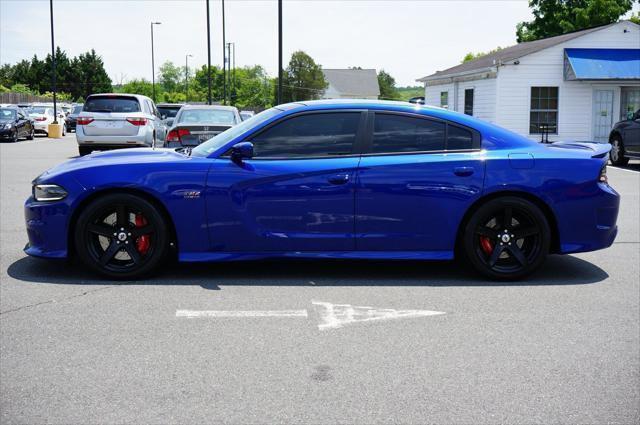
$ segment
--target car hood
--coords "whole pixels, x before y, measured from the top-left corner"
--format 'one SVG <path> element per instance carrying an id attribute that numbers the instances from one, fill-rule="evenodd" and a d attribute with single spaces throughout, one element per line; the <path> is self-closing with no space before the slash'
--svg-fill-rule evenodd
<path id="1" fill-rule="evenodd" d="M 130 166 L 140 165 L 153 163 L 154 164 L 189 160 L 191 158 L 172 149 L 132 148 L 102 152 L 98 152 L 81 157 L 76 158 L 58 165 L 46 171 L 37 178 L 38 183 L 44 180 L 49 180 L 63 174 L 70 173 L 86 169 L 123 165 Z"/>

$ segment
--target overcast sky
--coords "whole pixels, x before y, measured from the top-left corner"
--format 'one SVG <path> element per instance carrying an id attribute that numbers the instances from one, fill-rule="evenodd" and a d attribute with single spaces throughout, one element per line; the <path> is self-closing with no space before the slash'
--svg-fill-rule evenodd
<path id="1" fill-rule="evenodd" d="M 355 66 L 388 70 L 400 85 L 414 85 L 417 78 L 456 65 L 467 52 L 487 51 L 496 47 L 515 44 L 515 27 L 518 22 L 532 19 L 526 0 L 486 0 L 411 1 L 389 0 L 368 1 L 358 0 L 284 0 L 283 15 L 285 67 L 292 51 L 304 50 L 325 68 L 343 68 Z M 156 66 L 167 60 L 183 65 L 187 53 L 194 54 L 189 66 L 206 64 L 206 15 L 205 0 L 82 0 L 54 0 L 54 10 L 56 43 L 72 57 L 93 48 L 103 57 L 107 71 L 114 81 L 151 77 L 150 40 L 150 21 L 161 21 L 162 25 L 155 27 L 155 48 Z M 238 66 L 262 64 L 272 76 L 277 73 L 277 0 L 225 0 L 227 41 L 235 41 L 237 48 L 236 61 Z M 40 58 L 50 52 L 49 2 L 45 0 L 0 0 L 0 63 L 13 63 L 37 54 Z M 221 65 L 222 59 L 221 0 L 211 0 L 212 65 Z"/>

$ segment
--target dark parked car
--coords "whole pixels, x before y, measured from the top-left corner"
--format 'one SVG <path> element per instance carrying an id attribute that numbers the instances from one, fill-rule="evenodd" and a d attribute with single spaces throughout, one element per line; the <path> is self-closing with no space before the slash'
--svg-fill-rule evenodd
<path id="1" fill-rule="evenodd" d="M 157 108 L 160 113 L 162 118 L 166 125 L 168 129 L 173 126 L 173 122 L 178 112 L 185 104 L 177 103 L 162 103 L 157 105 Z"/>
<path id="2" fill-rule="evenodd" d="M 185 105 L 179 111 L 174 120 L 173 125 L 167 136 L 167 146 L 175 148 L 196 146 L 205 141 L 238 124 L 242 121 L 237 108 L 229 106 L 213 105 Z"/>
<path id="3" fill-rule="evenodd" d="M 25 115 L 21 108 L 16 107 L 14 108 L 0 108 L 0 140 L 9 140 L 13 142 L 18 142 L 19 138 L 24 137 L 29 140 L 34 139 L 34 125 L 27 115 Z"/>
<path id="4" fill-rule="evenodd" d="M 425 99 L 423 96 L 419 96 L 417 97 L 413 97 L 408 100 L 409 103 L 411 103 L 423 105 L 425 104 Z"/>
<path id="5" fill-rule="evenodd" d="M 610 152 L 610 160 L 613 165 L 623 165 L 627 164 L 630 158 L 636 158 L 640 159 L 640 109 L 625 120 L 620 121 L 614 125 L 609 138 L 612 148 Z"/>
<path id="6" fill-rule="evenodd" d="M 82 112 L 83 106 L 82 104 L 78 105 L 75 105 L 69 114 L 65 117 L 67 130 L 71 130 L 76 131 L 77 119 L 78 115 Z"/>

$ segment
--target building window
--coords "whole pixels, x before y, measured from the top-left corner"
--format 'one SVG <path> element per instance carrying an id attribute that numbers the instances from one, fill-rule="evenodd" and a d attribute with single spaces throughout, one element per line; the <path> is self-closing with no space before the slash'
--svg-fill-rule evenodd
<path id="1" fill-rule="evenodd" d="M 544 133 L 553 134 L 558 134 L 558 87 L 531 87 L 530 123 L 529 134 L 540 134 Z"/>
<path id="2" fill-rule="evenodd" d="M 448 108 L 448 92 L 445 91 L 440 93 L 440 107 L 449 109 Z"/>
<path id="3" fill-rule="evenodd" d="M 473 116 L 474 93 L 474 89 L 467 89 L 465 90 L 464 99 L 464 113 L 468 115 Z"/>

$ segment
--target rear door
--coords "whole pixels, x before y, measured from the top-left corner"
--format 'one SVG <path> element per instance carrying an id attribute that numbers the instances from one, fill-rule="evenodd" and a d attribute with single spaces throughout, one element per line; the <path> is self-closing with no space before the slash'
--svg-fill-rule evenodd
<path id="1" fill-rule="evenodd" d="M 470 128 L 419 115 L 384 112 L 370 113 L 370 135 L 358 169 L 356 199 L 356 250 L 361 251 L 431 251 L 443 258 L 450 258 L 458 226 L 467 209 L 480 195 L 483 186 L 484 170 L 483 156 L 480 150 L 481 138 L 479 133 Z"/>
<path id="2" fill-rule="evenodd" d="M 96 95 L 88 98 L 83 108 L 84 115 L 88 115 L 94 118 L 92 122 L 82 127 L 86 136 L 133 136 L 138 134 L 139 126 L 134 125 L 127 121 L 127 118 L 140 117 L 146 116 L 142 106 L 136 97 L 117 95 Z"/>
<path id="3" fill-rule="evenodd" d="M 208 227 L 213 251 L 242 252 L 350 251 L 354 250 L 354 203 L 355 177 L 359 159 L 356 142 L 361 139 L 362 120 L 367 116 L 365 111 L 331 111 L 300 114 L 282 119 L 249 139 L 254 144 L 255 158 L 238 162 L 224 156 L 213 162 L 207 182 L 207 204 L 209 219 Z"/>

